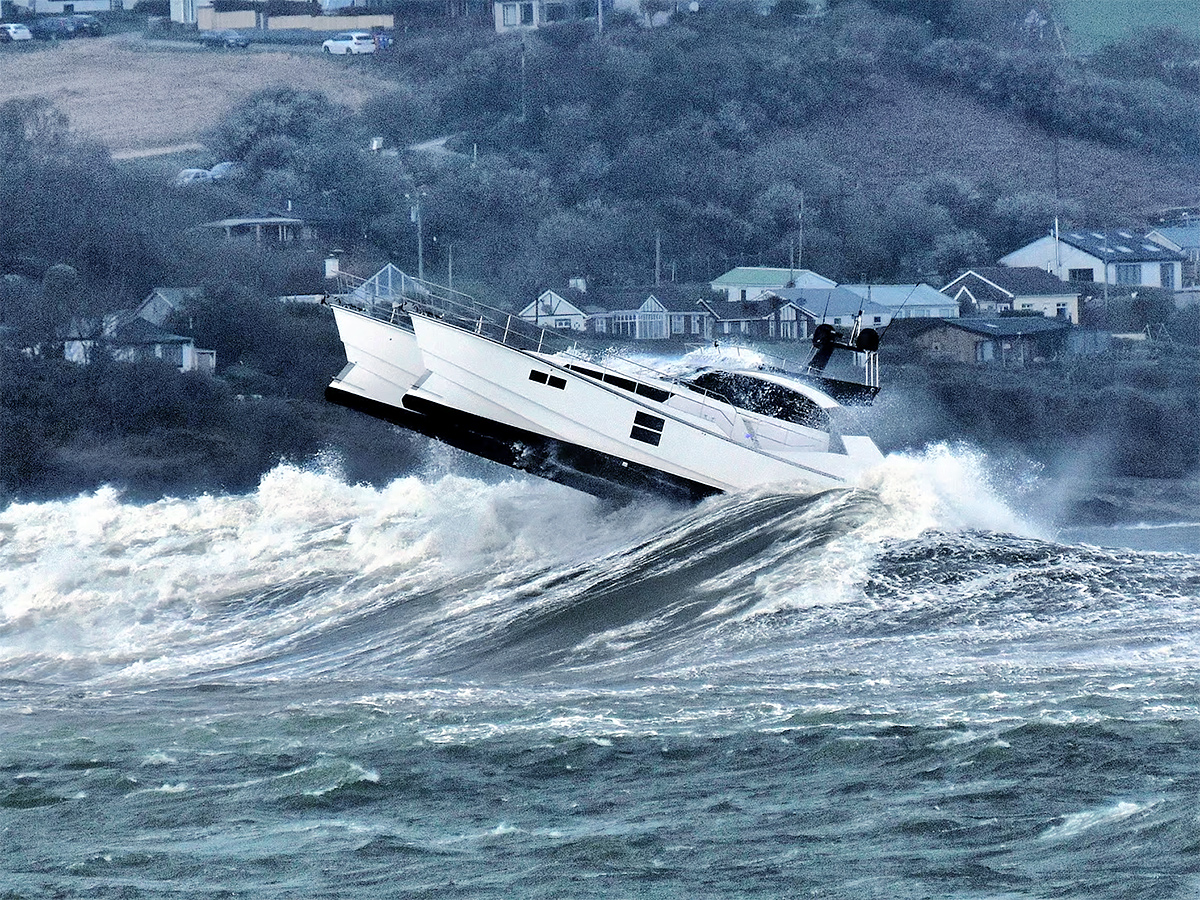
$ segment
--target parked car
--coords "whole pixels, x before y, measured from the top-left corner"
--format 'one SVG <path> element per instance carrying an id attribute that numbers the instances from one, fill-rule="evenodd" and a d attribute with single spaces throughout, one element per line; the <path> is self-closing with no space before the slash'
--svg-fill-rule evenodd
<path id="1" fill-rule="evenodd" d="M 35 19 L 29 24 L 29 29 L 34 37 L 43 40 L 72 39 L 76 33 L 76 26 L 69 17 L 44 17 Z"/>
<path id="2" fill-rule="evenodd" d="M 236 176 L 238 173 L 238 168 L 236 163 L 231 161 L 223 161 L 215 164 L 212 168 L 208 170 L 210 179 L 217 180 Z"/>
<path id="3" fill-rule="evenodd" d="M 0 23 L 0 42 L 8 42 L 27 41 L 32 40 L 33 36 L 30 30 L 25 24 L 17 23 Z"/>
<path id="4" fill-rule="evenodd" d="M 331 54 L 355 54 L 374 53 L 377 48 L 373 37 L 369 32 L 341 32 L 323 42 L 322 47 L 323 52 Z"/>
<path id="5" fill-rule="evenodd" d="M 180 171 L 174 179 L 175 186 L 182 187 L 197 183 L 209 181 L 213 179 L 208 169 L 188 168 Z"/>
<path id="6" fill-rule="evenodd" d="M 74 14 L 69 17 L 74 27 L 75 35 L 100 36 L 103 32 L 103 23 L 95 16 L 87 14 Z"/>
<path id="7" fill-rule="evenodd" d="M 247 48 L 251 41 L 243 34 L 235 30 L 220 30 L 200 33 L 199 42 L 206 46 L 221 48 Z"/>

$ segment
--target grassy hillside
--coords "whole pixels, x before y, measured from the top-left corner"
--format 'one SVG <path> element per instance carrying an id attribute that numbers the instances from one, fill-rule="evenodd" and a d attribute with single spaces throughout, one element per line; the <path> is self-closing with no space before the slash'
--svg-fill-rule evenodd
<path id="1" fill-rule="evenodd" d="M 977 183 L 991 183 L 1005 193 L 1034 192 L 1054 196 L 1056 172 L 1055 157 L 1058 153 L 1057 179 L 1064 210 L 1083 209 L 1090 213 L 1088 220 L 1094 226 L 1116 225 L 1151 219 L 1154 211 L 1200 200 L 1200 162 L 1068 137 L 1057 140 L 1027 120 L 934 85 L 899 79 L 879 89 L 869 100 L 837 115 L 812 122 L 804 134 L 837 166 L 855 175 L 847 189 L 881 204 L 900 187 L 937 175 L 958 176 Z"/>
<path id="2" fill-rule="evenodd" d="M 1065 38 L 1070 52 L 1089 53 L 1103 45 L 1127 37 L 1138 28 L 1159 27 L 1173 27 L 1194 38 L 1200 38 L 1200 11 L 1195 0 L 1055 0 L 1056 15 L 1066 28 Z"/>

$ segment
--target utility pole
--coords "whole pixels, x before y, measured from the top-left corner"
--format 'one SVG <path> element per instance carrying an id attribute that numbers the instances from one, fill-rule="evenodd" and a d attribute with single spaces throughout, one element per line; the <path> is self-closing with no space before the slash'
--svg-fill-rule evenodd
<path id="1" fill-rule="evenodd" d="M 419 189 L 413 193 L 406 196 L 410 203 L 410 221 L 416 225 L 417 239 L 418 278 L 424 281 L 423 262 L 423 226 L 422 201 L 426 194 L 423 189 Z"/>
<path id="2" fill-rule="evenodd" d="M 661 229 L 656 229 L 655 252 L 655 278 L 654 282 L 657 287 L 660 283 L 661 275 Z"/>
<path id="3" fill-rule="evenodd" d="M 802 189 L 800 195 L 799 219 L 798 246 L 797 261 L 796 268 L 802 268 L 803 241 L 804 229 L 805 195 Z"/>

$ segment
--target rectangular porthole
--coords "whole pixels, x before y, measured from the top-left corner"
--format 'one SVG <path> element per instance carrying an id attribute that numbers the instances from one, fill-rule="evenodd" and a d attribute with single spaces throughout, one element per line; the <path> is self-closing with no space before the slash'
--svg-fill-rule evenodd
<path id="1" fill-rule="evenodd" d="M 664 419 L 640 411 L 635 414 L 635 421 L 630 434 L 631 438 L 656 446 L 660 444 L 662 433 L 665 423 Z"/>
<path id="2" fill-rule="evenodd" d="M 630 438 L 638 440 L 656 446 L 660 444 L 662 435 L 658 432 L 636 426 L 631 429 Z"/>
<path id="3" fill-rule="evenodd" d="M 529 376 L 529 380 L 546 385 L 549 376 L 546 373 L 535 370 L 531 370 Z"/>
<path id="4" fill-rule="evenodd" d="M 562 377 L 550 375 L 548 379 L 548 383 L 550 387 L 556 388 L 561 390 L 565 390 L 566 382 Z"/>
<path id="5" fill-rule="evenodd" d="M 660 432 L 662 431 L 665 424 L 665 420 L 659 417 L 650 415 L 644 412 L 638 411 L 635 415 L 635 424 Z"/>

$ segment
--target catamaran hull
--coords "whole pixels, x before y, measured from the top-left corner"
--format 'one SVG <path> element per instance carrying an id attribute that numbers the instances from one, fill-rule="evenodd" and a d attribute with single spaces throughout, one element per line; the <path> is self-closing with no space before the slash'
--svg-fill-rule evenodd
<path id="1" fill-rule="evenodd" d="M 817 491 L 850 483 L 882 456 L 866 436 L 820 434 L 751 414 L 683 385 L 650 379 L 644 384 L 604 374 L 564 359 L 516 347 L 455 323 L 415 311 L 389 322 L 359 311 L 335 306 L 333 311 L 349 362 L 327 388 L 327 398 L 496 462 L 604 497 L 643 491 L 691 502 L 716 493 L 776 484 Z"/>
<path id="2" fill-rule="evenodd" d="M 331 384 L 324 393 L 327 400 L 426 436 L 485 459 L 606 499 L 623 501 L 646 494 L 677 502 L 692 503 L 721 492 L 709 486 L 680 478 L 581 446 L 559 441 L 413 397 L 406 398 L 404 407 L 397 408 L 339 388 Z"/>

